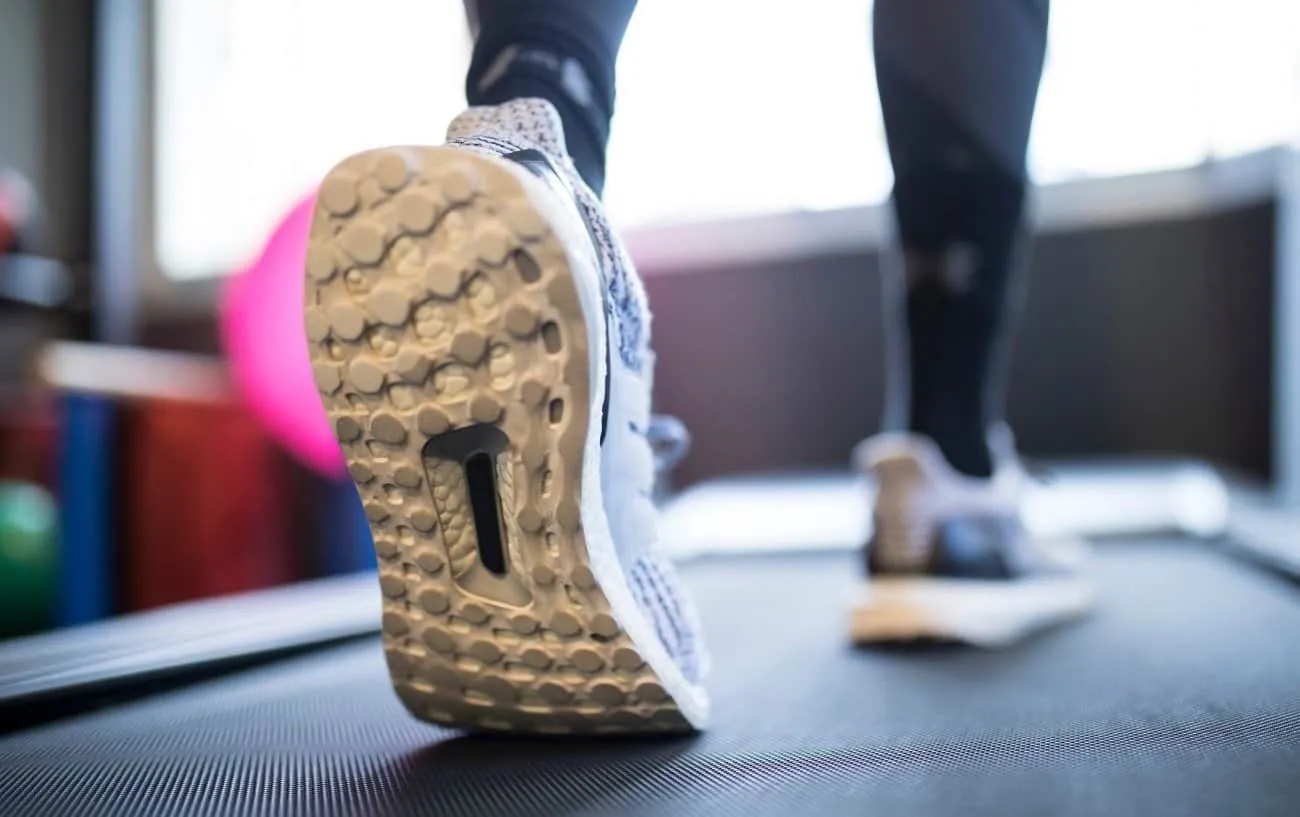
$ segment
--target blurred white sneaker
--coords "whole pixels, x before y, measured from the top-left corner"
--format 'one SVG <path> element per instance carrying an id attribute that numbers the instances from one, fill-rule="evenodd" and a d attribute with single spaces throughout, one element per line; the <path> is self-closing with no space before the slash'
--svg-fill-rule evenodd
<path id="1" fill-rule="evenodd" d="M 990 436 L 997 470 L 990 479 L 975 479 L 954 471 L 930 439 L 914 434 L 885 434 L 866 440 L 854 451 L 855 465 L 875 477 L 876 489 L 872 536 L 866 547 L 867 580 L 863 595 L 851 612 L 850 635 L 855 643 L 928 639 L 959 641 L 979 646 L 1001 646 L 1045 627 L 1082 614 L 1093 604 L 1092 584 L 1083 572 L 1087 548 L 1079 539 L 1047 540 L 1030 537 L 1022 524 L 1020 508 L 1028 480 L 1015 455 L 1009 432 L 1001 429 Z"/>
<path id="2" fill-rule="evenodd" d="M 317 384 L 371 522 L 383 596 L 383 640 L 395 690 L 414 716 L 463 729 L 551 733 L 687 731 L 705 725 L 709 702 L 700 684 L 706 666 L 698 622 L 657 539 L 650 406 L 653 360 L 645 295 L 626 254 L 565 152 L 559 117 L 546 101 L 522 100 L 496 107 L 472 109 L 453 121 L 444 147 L 395 147 L 351 156 L 332 171 L 320 187 L 307 260 L 305 326 Z"/>

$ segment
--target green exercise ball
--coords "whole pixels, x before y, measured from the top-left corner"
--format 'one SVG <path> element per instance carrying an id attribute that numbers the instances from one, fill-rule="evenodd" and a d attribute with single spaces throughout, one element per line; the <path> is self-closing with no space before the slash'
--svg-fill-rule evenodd
<path id="1" fill-rule="evenodd" d="M 56 517 L 55 504 L 48 491 L 37 485 L 19 482 L 0 482 L 0 637 L 9 637 L 39 631 L 51 627 L 56 587 L 57 554 Z"/>

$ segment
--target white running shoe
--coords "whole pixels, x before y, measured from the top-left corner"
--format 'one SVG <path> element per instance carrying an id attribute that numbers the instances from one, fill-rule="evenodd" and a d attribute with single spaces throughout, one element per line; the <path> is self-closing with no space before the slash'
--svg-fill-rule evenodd
<path id="1" fill-rule="evenodd" d="M 1005 645 L 1043 627 L 1083 614 L 1092 605 L 1093 588 L 1083 571 L 1087 548 L 1080 540 L 1039 540 L 1026 534 L 1019 511 L 1028 479 L 1015 456 L 1008 431 L 1001 430 L 992 435 L 996 472 L 990 479 L 975 479 L 954 471 L 930 439 L 914 434 L 885 434 L 863 441 L 854 452 L 855 465 L 874 476 L 877 487 L 873 517 L 874 529 L 866 550 L 867 581 L 863 597 L 851 611 L 850 636 L 855 643 L 932 639 L 957 641 L 985 647 Z"/>
<path id="2" fill-rule="evenodd" d="M 649 345 L 649 314 L 641 283 L 591 191 L 582 183 L 565 151 L 559 116 L 544 100 L 520 100 L 496 107 L 471 109 L 453 122 L 444 147 L 393 147 L 352 156 L 332 170 L 320 187 L 306 264 L 305 325 L 315 378 L 371 523 L 383 597 L 383 642 L 396 692 L 414 716 L 468 730 L 551 733 L 690 731 L 704 726 L 710 706 L 701 684 L 706 663 L 697 619 L 657 538 L 650 408 L 653 360 Z"/>

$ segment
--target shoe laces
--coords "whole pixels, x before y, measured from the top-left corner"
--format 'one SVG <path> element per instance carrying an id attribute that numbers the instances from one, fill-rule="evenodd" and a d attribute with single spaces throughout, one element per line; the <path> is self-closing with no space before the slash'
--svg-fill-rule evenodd
<path id="1" fill-rule="evenodd" d="M 656 475 L 662 475 L 671 471 L 689 452 L 692 438 L 684 423 L 679 418 L 670 415 L 652 414 L 646 435 L 654 458 L 654 470 Z"/>

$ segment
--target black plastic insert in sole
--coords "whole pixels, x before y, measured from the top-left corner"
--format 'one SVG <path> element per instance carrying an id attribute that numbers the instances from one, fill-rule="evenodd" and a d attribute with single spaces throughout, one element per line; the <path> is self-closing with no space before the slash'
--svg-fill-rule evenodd
<path id="1" fill-rule="evenodd" d="M 464 465 L 469 494 L 476 532 L 476 539 L 480 560 L 486 569 L 496 575 L 504 575 L 507 570 L 501 532 L 498 494 L 496 490 L 496 473 L 494 457 L 481 451 L 471 456 Z"/>
<path id="2" fill-rule="evenodd" d="M 496 460 L 508 447 L 508 439 L 504 432 L 494 425 L 480 424 L 452 431 L 429 440 L 424 447 L 423 456 L 427 459 L 452 460 L 460 463 L 464 471 L 474 525 L 479 559 L 485 569 L 497 576 L 504 576 L 508 570 L 501 517 L 500 498 L 497 488 Z"/>

